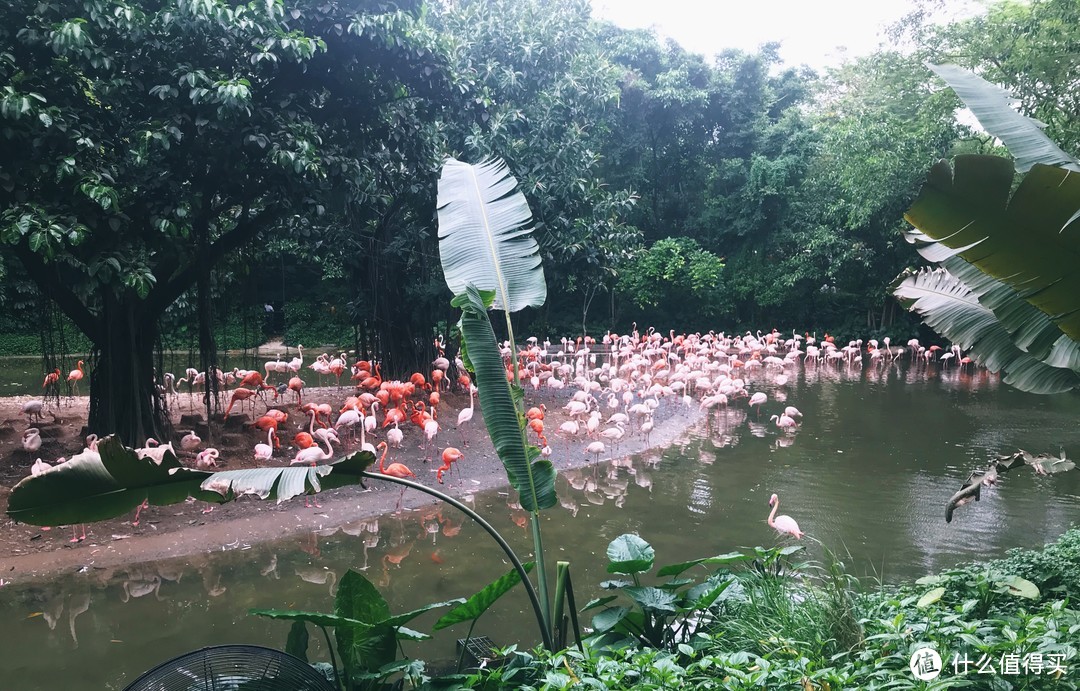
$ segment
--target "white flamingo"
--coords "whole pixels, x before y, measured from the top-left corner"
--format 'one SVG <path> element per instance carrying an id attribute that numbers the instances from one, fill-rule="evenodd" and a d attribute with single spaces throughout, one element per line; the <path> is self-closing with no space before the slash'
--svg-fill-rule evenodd
<path id="1" fill-rule="evenodd" d="M 464 447 L 468 447 L 468 443 L 464 431 L 461 429 L 463 424 L 472 420 L 474 413 L 474 393 L 477 391 L 475 385 L 470 384 L 469 388 L 470 400 L 469 408 L 463 408 L 459 413 L 457 423 L 457 429 L 461 435 Z"/>
<path id="2" fill-rule="evenodd" d="M 781 534 L 789 534 L 797 538 L 801 539 L 804 534 L 800 529 L 796 521 L 789 516 L 785 515 L 775 516 L 779 503 L 778 495 L 774 493 L 769 500 L 769 504 L 772 508 L 767 521 L 768 525 L 776 530 Z"/>

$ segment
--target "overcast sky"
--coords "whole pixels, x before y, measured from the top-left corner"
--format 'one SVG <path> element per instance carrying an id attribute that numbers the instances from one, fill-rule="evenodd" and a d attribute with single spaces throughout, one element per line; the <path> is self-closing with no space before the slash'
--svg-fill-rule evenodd
<path id="1" fill-rule="evenodd" d="M 870 53 L 883 41 L 882 30 L 890 23 L 905 15 L 915 4 L 909 0 L 592 0 L 595 17 L 609 20 L 624 28 L 655 28 L 659 34 L 673 38 L 690 51 L 710 56 L 726 48 L 735 48 L 751 51 L 761 44 L 772 41 L 781 42 L 781 57 L 790 65 L 807 64 L 816 68 L 839 64 L 845 55 L 854 56 Z"/>

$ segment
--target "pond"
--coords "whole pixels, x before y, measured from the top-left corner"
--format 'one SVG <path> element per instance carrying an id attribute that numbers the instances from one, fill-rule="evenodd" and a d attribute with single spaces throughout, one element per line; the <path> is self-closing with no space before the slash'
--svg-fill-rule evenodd
<path id="1" fill-rule="evenodd" d="M 579 604 L 593 597 L 604 578 L 606 544 L 624 532 L 636 532 L 656 547 L 658 565 L 781 541 L 766 524 L 768 495 L 779 493 L 782 512 L 795 517 L 809 538 L 802 541 L 810 557 L 820 558 L 822 544 L 841 554 L 855 574 L 894 583 L 975 559 L 999 557 L 1012 547 L 1037 547 L 1055 538 L 1080 518 L 1080 471 L 1042 478 L 1025 469 L 1008 474 L 977 503 L 962 507 L 950 525 L 944 522 L 945 503 L 972 470 L 994 455 L 1016 450 L 1076 454 L 1080 448 L 1080 398 L 1070 395 L 1040 397 L 1015 392 L 984 372 L 891 368 L 842 370 L 820 365 L 797 372 L 786 387 L 787 402 L 778 402 L 773 386 L 760 420 L 741 403 L 696 426 L 674 447 L 560 473 L 560 506 L 544 514 L 544 539 L 551 558 L 571 560 Z M 187 559 L 108 570 L 86 569 L 49 582 L 9 584 L 1 592 L 0 675 L 17 689 L 117 689 L 165 659 L 208 644 L 243 641 L 284 648 L 288 625 L 247 615 L 249 607 L 330 611 L 334 584 L 347 568 L 363 569 L 398 613 L 428 602 L 467 596 L 510 568 L 491 541 L 453 509 L 433 506 L 268 545 L 243 545 Z M 517 591 L 494 606 L 475 630 L 501 644 L 535 644 L 534 626 L 525 596 Z M 475 494 L 474 506 L 496 525 L 523 557 L 531 550 L 524 517 L 505 493 Z M 777 434 L 767 415 L 793 404 L 805 414 L 803 424 L 793 436 Z M 454 639 L 466 635 L 462 626 L 409 653 L 431 659 L 453 657 Z M 437 614 L 414 621 L 411 628 L 428 632 Z M 320 636 L 312 634 L 315 658 L 326 659 Z"/>

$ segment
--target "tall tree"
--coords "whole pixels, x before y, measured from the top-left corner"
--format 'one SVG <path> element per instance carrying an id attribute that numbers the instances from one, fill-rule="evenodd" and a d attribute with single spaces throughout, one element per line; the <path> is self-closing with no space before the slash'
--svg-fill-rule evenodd
<path id="1" fill-rule="evenodd" d="M 90 427 L 99 432 L 117 432 L 130 444 L 164 432 L 168 423 L 154 385 L 152 352 L 158 339 L 158 317 L 193 284 L 208 298 L 209 271 L 220 258 L 303 217 L 342 216 L 371 193 L 362 165 L 371 152 L 392 149 L 394 138 L 410 137 L 412 123 L 384 118 L 385 110 L 442 80 L 441 61 L 411 32 L 405 13 L 377 2 L 351 3 L 292 1 L 233 3 L 216 0 L 181 0 L 159 3 L 85 1 L 54 4 L 17 0 L 0 8 L 0 89 L 0 155 L 6 163 L 0 174 L 0 238 L 35 282 L 93 342 Z"/>

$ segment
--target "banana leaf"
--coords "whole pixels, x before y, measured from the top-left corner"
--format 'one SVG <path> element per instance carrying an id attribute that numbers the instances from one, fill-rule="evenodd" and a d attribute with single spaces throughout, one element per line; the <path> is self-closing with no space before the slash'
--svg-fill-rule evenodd
<path id="1" fill-rule="evenodd" d="M 462 310 L 459 328 L 468 347 L 469 360 L 474 369 L 484 422 L 497 453 L 503 464 L 512 487 L 519 492 L 521 505 L 526 511 L 534 512 L 557 505 L 555 486 L 556 471 L 549 460 L 538 460 L 541 451 L 526 441 L 523 417 L 515 400 L 521 396 L 520 388 L 514 387 L 508 382 L 502 356 L 495 338 L 483 297 L 473 286 L 467 285 L 464 293 L 455 297 L 451 304 Z"/>
<path id="2" fill-rule="evenodd" d="M 1080 222 L 1076 215 L 1080 207 L 1080 176 L 1060 168 L 1036 165 L 1028 172 L 1010 200 L 1013 171 L 1009 161 L 997 157 L 968 155 L 955 158 L 955 172 L 945 161 L 935 165 L 915 202 L 904 216 L 908 221 L 930 238 L 948 247 L 960 250 L 957 255 L 983 272 L 1010 286 L 1024 299 L 1043 312 L 1073 341 L 1080 340 L 1080 263 Z"/>
<path id="3" fill-rule="evenodd" d="M 149 459 L 141 459 L 113 435 L 98 443 L 98 454 L 81 454 L 38 475 L 25 478 L 13 488 L 6 513 L 14 520 L 34 525 L 53 526 L 104 520 L 132 511 L 145 500 L 154 505 L 167 505 L 182 502 L 190 496 L 202 501 L 223 503 L 245 494 L 282 501 L 307 492 L 315 492 L 363 482 L 362 472 L 375 463 L 375 455 L 369 452 L 357 452 L 330 465 L 251 469 L 211 473 L 183 467 L 172 453 L 165 452 L 160 465 Z"/>
<path id="4" fill-rule="evenodd" d="M 1016 171 L 1026 172 L 1036 163 L 1062 167 L 1080 172 L 1080 162 L 1059 148 L 1043 131 L 1043 124 L 1016 111 L 1012 106 L 1014 99 L 1011 94 L 965 69 L 951 64 L 936 65 L 930 64 L 929 68 L 950 85 L 989 134 L 1001 140 L 1015 159 Z"/>
<path id="5" fill-rule="evenodd" d="M 446 283 L 453 295 L 463 294 L 468 285 L 495 292 L 494 308 L 513 313 L 528 306 L 540 307 L 545 302 L 547 291 L 538 244 L 526 226 L 531 220 L 531 212 L 523 194 L 516 190 L 517 182 L 502 159 L 489 159 L 474 166 L 448 157 L 444 163 L 438 186 L 439 250 Z"/>
<path id="6" fill-rule="evenodd" d="M 1004 382 L 1022 390 L 1037 393 L 1059 393 L 1080 387 L 1080 376 L 1073 370 L 1047 365 L 1018 348 L 1009 332 L 993 312 L 982 305 L 974 293 L 961 281 L 946 270 L 941 268 L 900 275 L 890 288 L 905 309 L 917 312 L 931 328 L 962 347 L 971 350 L 972 356 L 991 371 L 1004 373 Z"/>
<path id="7" fill-rule="evenodd" d="M 40 475 L 24 478 L 13 489 L 8 502 L 7 514 L 13 520 L 38 526 L 55 526 L 109 519 L 132 511 L 145 500 L 157 506 L 182 502 L 192 495 L 209 502 L 218 496 L 200 490 L 200 486 L 210 473 L 182 467 L 172 453 L 166 451 L 160 465 L 149 459 L 141 459 L 113 435 L 99 441 L 97 454 L 83 452 L 64 463 L 57 464 Z"/>

